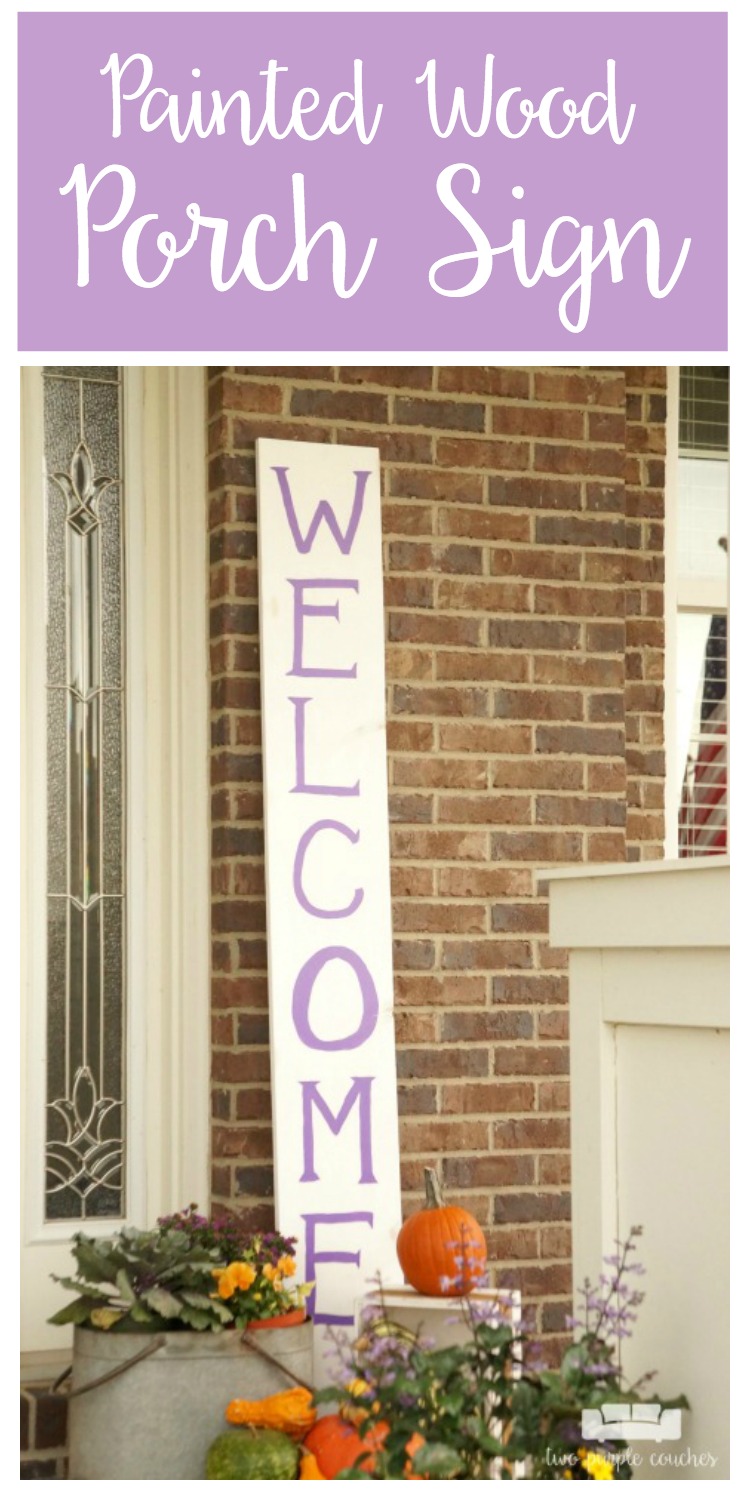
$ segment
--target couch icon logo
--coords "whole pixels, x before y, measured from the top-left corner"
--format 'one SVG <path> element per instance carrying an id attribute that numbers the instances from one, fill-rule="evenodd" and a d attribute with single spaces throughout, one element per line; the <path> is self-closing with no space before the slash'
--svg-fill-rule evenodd
<path id="1" fill-rule="evenodd" d="M 682 1411 L 678 1408 L 663 1408 L 657 1403 L 630 1404 L 606 1403 L 600 1408 L 584 1409 L 582 1415 L 582 1437 L 589 1441 L 603 1441 L 614 1439 L 622 1439 L 627 1441 L 648 1440 L 657 1442 L 678 1440 L 681 1436 L 682 1426 Z"/>

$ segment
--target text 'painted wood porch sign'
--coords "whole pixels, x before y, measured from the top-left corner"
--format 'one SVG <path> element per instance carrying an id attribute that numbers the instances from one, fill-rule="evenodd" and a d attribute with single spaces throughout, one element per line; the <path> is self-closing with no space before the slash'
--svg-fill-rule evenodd
<path id="1" fill-rule="evenodd" d="M 298 1237 L 299 1273 L 316 1284 L 309 1305 L 317 1325 L 352 1324 L 354 1300 L 372 1276 L 401 1281 L 395 1249 L 400 1213 L 389 869 L 379 458 L 377 449 L 262 440 L 257 444 L 264 782 L 276 1219 L 281 1231 Z"/>

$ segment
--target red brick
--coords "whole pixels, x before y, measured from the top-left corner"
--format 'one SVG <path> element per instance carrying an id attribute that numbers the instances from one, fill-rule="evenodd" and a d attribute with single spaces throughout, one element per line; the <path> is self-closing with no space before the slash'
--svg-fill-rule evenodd
<path id="1" fill-rule="evenodd" d="M 570 1193 L 531 1193 L 504 1194 L 495 1201 L 495 1214 L 498 1222 L 507 1223 L 542 1223 L 546 1221 L 564 1221 L 570 1219 Z"/>
<path id="2" fill-rule="evenodd" d="M 494 1053 L 494 1069 L 497 1074 L 505 1074 L 512 1073 L 520 1076 L 537 1074 L 567 1076 L 569 1059 L 568 1048 L 563 1046 L 545 1045 L 529 1046 L 497 1047 Z"/>
<path id="3" fill-rule="evenodd" d="M 432 535 L 434 530 L 434 517 L 430 507 L 421 505 L 409 505 L 401 501 L 394 503 L 384 503 L 382 507 L 382 524 L 384 533 L 390 536 L 407 536 L 428 537 Z"/>
<path id="4" fill-rule="evenodd" d="M 421 571 L 460 574 L 481 574 L 483 565 L 481 548 L 457 543 L 438 544 L 416 543 L 404 541 L 388 543 L 388 554 L 390 566 L 397 571 Z"/>
<path id="5" fill-rule="evenodd" d="M 389 388 L 394 387 L 419 390 L 423 390 L 432 388 L 433 372 L 431 366 L 381 366 L 369 367 L 357 365 L 340 367 L 339 375 L 342 384 L 349 385 L 369 384 Z"/>
<path id="6" fill-rule="evenodd" d="M 461 537 L 466 536 L 478 540 L 529 543 L 532 539 L 530 518 L 517 512 L 483 508 L 479 509 L 464 507 L 458 509 L 440 509 L 437 515 L 437 530 L 442 535 Z"/>
<path id="7" fill-rule="evenodd" d="M 577 790 L 583 787 L 583 766 L 578 762 L 543 759 L 529 760 L 515 758 L 495 762 L 491 770 L 491 784 L 498 788 L 532 788 Z"/>
<path id="8" fill-rule="evenodd" d="M 537 650 L 576 651 L 580 649 L 582 629 L 579 623 L 550 620 L 523 620 L 491 619 L 489 626 L 489 641 L 491 646 L 513 648 L 530 652 Z"/>
<path id="9" fill-rule="evenodd" d="M 392 908 L 393 930 L 400 933 L 484 933 L 487 929 L 487 914 L 485 906 L 432 903 L 412 901 L 395 902 Z"/>
<path id="10" fill-rule="evenodd" d="M 495 754 L 524 755 L 532 751 L 532 732 L 531 727 L 494 722 L 478 724 L 446 723 L 439 726 L 440 748 L 447 751 L 473 751 L 478 754 Z"/>
<path id="11" fill-rule="evenodd" d="M 541 721 L 557 720 L 566 722 L 583 719 L 583 699 L 580 693 L 557 691 L 546 689 L 503 689 L 497 691 L 494 698 L 494 713 L 499 717 L 515 720 Z"/>
<path id="12" fill-rule="evenodd" d="M 508 824 L 523 824 L 530 820 L 531 802 L 529 797 L 500 796 L 489 793 L 473 796 L 443 796 L 439 798 L 439 822 L 447 824 L 455 823 Z"/>
<path id="13" fill-rule="evenodd" d="M 470 1120 L 426 1119 L 402 1121 L 400 1132 L 400 1145 L 403 1153 L 421 1153 L 439 1156 L 449 1152 L 474 1151 L 488 1151 L 490 1123 Z"/>
<path id="14" fill-rule="evenodd" d="M 529 375 L 525 371 L 499 366 L 484 367 L 480 366 L 462 367 L 451 366 L 437 369 L 438 389 L 448 392 L 524 399 L 528 397 L 530 389 Z"/>
<path id="15" fill-rule="evenodd" d="M 416 829 L 392 828 L 391 833 L 391 847 L 394 858 L 424 859 L 437 862 L 446 860 L 481 861 L 488 859 L 489 841 L 487 833 L 471 830 L 461 831 L 438 829 Z"/>
<path id="16" fill-rule="evenodd" d="M 443 944 L 443 966 L 447 969 L 481 969 L 496 970 L 506 968 L 530 968 L 532 960 L 531 948 L 528 942 L 500 939 L 488 939 L 483 941 L 470 941 L 454 942 L 446 940 Z"/>
<path id="17" fill-rule="evenodd" d="M 442 1103 L 445 1113 L 466 1115 L 489 1114 L 493 1116 L 516 1111 L 532 1110 L 534 1106 L 534 1083 L 492 1079 L 487 1082 L 475 1082 L 444 1085 L 442 1091 Z"/>
<path id="18" fill-rule="evenodd" d="M 394 422 L 399 425 L 416 426 L 480 433 L 485 429 L 485 407 L 477 402 L 460 402 L 448 400 L 405 397 L 397 396 L 394 402 Z"/>
<path id="19" fill-rule="evenodd" d="M 290 410 L 292 416 L 313 416 L 347 421 L 385 423 L 388 413 L 388 398 L 383 395 L 360 391 L 299 388 L 294 390 L 291 395 Z"/>
<path id="20" fill-rule="evenodd" d="M 566 827 L 585 825 L 592 826 L 618 827 L 624 825 L 624 808 L 620 799 L 587 797 L 541 795 L 536 798 L 536 821 L 540 824 L 549 824 Z"/>
<path id="21" fill-rule="evenodd" d="M 557 579 L 580 580 L 582 568 L 582 553 L 570 551 L 561 553 L 538 548 L 512 549 L 503 547 L 494 549 L 490 558 L 490 564 L 493 574 L 506 575 L 513 578 L 541 579 L 547 581 Z"/>
<path id="22" fill-rule="evenodd" d="M 459 973 L 444 974 L 396 974 L 395 979 L 395 996 L 397 1002 L 413 1006 L 427 1006 L 444 1005 L 448 1006 L 485 1004 L 487 997 L 487 976 Z"/>
<path id="23" fill-rule="evenodd" d="M 212 1077 L 219 1082 L 237 1083 L 267 1081 L 270 1076 L 270 1061 L 267 1051 L 251 1049 L 245 1049 L 240 1052 L 214 1051 L 212 1057 Z"/>
<path id="24" fill-rule="evenodd" d="M 539 1082 L 539 1111 L 560 1111 L 567 1114 L 570 1107 L 570 1087 L 568 1081 L 552 1080 Z"/>
<path id="25" fill-rule="evenodd" d="M 454 1078 L 487 1076 L 489 1069 L 489 1055 L 487 1049 L 452 1048 L 448 1047 L 435 1048 L 431 1047 L 423 1049 L 416 1048 L 402 1049 L 397 1058 L 399 1078 L 450 1079 Z"/>
<path id="26" fill-rule="evenodd" d="M 437 607 L 444 610 L 475 611 L 491 614 L 504 612 L 525 614 L 531 607 L 531 589 L 527 583 L 518 583 L 506 579 L 501 582 L 486 580 L 443 578 L 437 581 Z"/>
<path id="27" fill-rule="evenodd" d="M 485 717 L 489 708 L 489 695 L 487 690 L 474 687 L 455 687 L 442 685 L 433 688 L 404 686 L 393 688 L 392 705 L 394 713 L 412 713 L 420 716 L 453 717 Z"/>
<path id="28" fill-rule="evenodd" d="M 471 469 L 508 470 L 527 470 L 530 465 L 530 446 L 528 442 L 514 441 L 504 441 L 500 439 L 438 438 L 436 446 L 436 458 L 438 464 L 450 467 L 463 467 Z"/>
<path id="29" fill-rule="evenodd" d="M 497 683 L 498 681 L 525 682 L 528 676 L 528 667 L 526 661 L 517 655 L 504 655 L 492 652 L 459 652 L 446 650 L 441 652 L 436 659 L 436 672 L 441 680 L 467 681 Z"/>
<path id="30" fill-rule="evenodd" d="M 526 1151 L 568 1147 L 570 1143 L 570 1127 L 567 1115 L 548 1118 L 541 1116 L 522 1119 L 512 1119 L 497 1121 L 493 1127 L 492 1138 L 494 1149 L 504 1151 L 513 1150 Z"/>
<path id="31" fill-rule="evenodd" d="M 527 895 L 531 894 L 532 882 L 530 871 L 520 869 L 506 869 L 493 865 L 486 869 L 459 866 L 440 869 L 436 872 L 439 892 L 443 896 L 462 897 L 474 896 L 489 897 Z"/>
<path id="32" fill-rule="evenodd" d="M 393 896 L 428 896 L 434 894 L 434 875 L 432 869 L 424 866 L 404 867 L 397 865 L 391 865 L 391 891 Z"/>
<path id="33" fill-rule="evenodd" d="M 580 834 L 543 831 L 525 829 L 517 832 L 493 832 L 491 846 L 493 859 L 527 860 L 535 863 L 574 862 L 582 857 L 582 840 Z"/>
<path id="34" fill-rule="evenodd" d="M 540 1231 L 540 1253 L 543 1258 L 571 1257 L 571 1231 L 568 1225 L 560 1224 L 556 1225 L 543 1226 Z"/>
<path id="35" fill-rule="evenodd" d="M 533 1034 L 533 1019 L 528 1011 L 501 1011 L 485 1009 L 481 1011 L 446 1012 L 441 1016 L 440 1041 L 490 1041 L 512 1038 L 529 1039 Z"/>
<path id="36" fill-rule="evenodd" d="M 398 786 L 457 788 L 468 790 L 486 789 L 488 782 L 488 770 L 486 761 L 451 758 L 443 759 L 432 756 L 409 759 L 394 759 L 392 766 L 393 785 Z"/>
<path id="37" fill-rule="evenodd" d="M 623 374 L 603 370 L 599 372 L 592 371 L 571 373 L 564 371 L 536 372 L 534 378 L 534 397 L 540 401 L 562 402 L 579 405 L 603 407 L 620 407 L 625 397 Z"/>
<path id="38" fill-rule="evenodd" d="M 582 412 L 563 407 L 516 406 L 503 404 L 494 406 L 492 413 L 492 429 L 495 434 L 506 436 L 544 437 L 582 440 L 584 436 L 584 416 Z"/>
<path id="39" fill-rule="evenodd" d="M 488 1156 L 476 1155 L 469 1158 L 452 1158 L 445 1163 L 444 1180 L 446 1189 L 496 1188 L 506 1185 L 526 1185 L 534 1181 L 534 1163 L 532 1158 L 518 1155 L 500 1156 Z"/>
<path id="40" fill-rule="evenodd" d="M 569 475 L 574 474 L 619 477 L 623 472 L 623 451 L 619 448 L 611 448 L 568 445 L 538 442 L 534 450 L 534 469 L 542 472 Z"/>

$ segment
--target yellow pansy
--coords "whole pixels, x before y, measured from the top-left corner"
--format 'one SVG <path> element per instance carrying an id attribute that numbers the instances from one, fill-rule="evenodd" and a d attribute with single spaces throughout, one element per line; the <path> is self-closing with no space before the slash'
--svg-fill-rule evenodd
<path id="1" fill-rule="evenodd" d="M 296 1262 L 290 1255 L 285 1255 L 280 1258 L 277 1267 L 278 1272 L 284 1277 L 288 1277 L 293 1276 L 296 1270 Z"/>
<path id="2" fill-rule="evenodd" d="M 354 1397 L 358 1397 L 367 1393 L 370 1391 L 370 1387 L 364 1379 L 355 1377 L 346 1386 L 347 1391 Z"/>
<path id="3" fill-rule="evenodd" d="M 263 1275 L 267 1280 L 272 1281 L 276 1280 L 278 1275 L 277 1269 L 270 1262 L 263 1265 Z"/>
<path id="4" fill-rule="evenodd" d="M 612 1480 L 614 1471 L 612 1463 L 600 1454 L 589 1451 L 581 1461 L 582 1466 L 594 1480 Z"/>
<path id="5" fill-rule="evenodd" d="M 230 1265 L 229 1271 L 234 1274 L 236 1286 L 241 1290 L 247 1290 L 252 1286 L 256 1279 L 256 1273 L 252 1267 L 245 1262 L 235 1262 Z"/>
<path id="6" fill-rule="evenodd" d="M 230 1299 L 233 1295 L 236 1289 L 236 1283 L 234 1278 L 228 1269 L 218 1275 L 218 1294 L 221 1299 L 226 1300 Z"/>

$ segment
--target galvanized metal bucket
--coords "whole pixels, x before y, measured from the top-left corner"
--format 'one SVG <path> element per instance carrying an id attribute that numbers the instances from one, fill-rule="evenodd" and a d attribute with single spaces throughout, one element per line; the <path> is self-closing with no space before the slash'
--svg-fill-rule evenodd
<path id="1" fill-rule="evenodd" d="M 260 1399 L 293 1384 L 313 1386 L 313 1323 L 309 1321 L 297 1326 L 254 1332 L 247 1343 L 236 1329 L 219 1333 L 183 1331 L 158 1335 L 104 1332 L 76 1327 L 69 1405 L 70 1479 L 86 1480 L 169 1479 L 204 1479 L 206 1453 L 214 1438 L 225 1429 L 224 1410 L 231 1399 Z"/>

